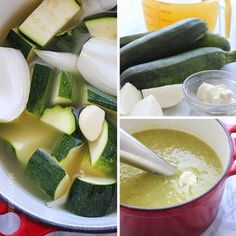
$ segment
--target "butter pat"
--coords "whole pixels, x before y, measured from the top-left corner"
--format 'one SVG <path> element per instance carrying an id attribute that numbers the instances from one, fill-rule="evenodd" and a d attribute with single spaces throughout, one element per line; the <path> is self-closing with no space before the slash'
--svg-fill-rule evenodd
<path id="1" fill-rule="evenodd" d="M 190 171 L 184 171 L 179 178 L 178 182 L 180 186 L 186 186 L 191 187 L 189 186 L 193 185 L 197 184 L 197 179 L 196 175 L 195 175 Z"/>
<path id="2" fill-rule="evenodd" d="M 207 83 L 202 83 L 199 87 L 197 93 L 197 98 L 201 101 L 212 104 L 229 104 L 235 102 L 235 99 L 233 99 L 233 93 L 226 85 L 222 84 L 218 85 L 214 85 Z"/>

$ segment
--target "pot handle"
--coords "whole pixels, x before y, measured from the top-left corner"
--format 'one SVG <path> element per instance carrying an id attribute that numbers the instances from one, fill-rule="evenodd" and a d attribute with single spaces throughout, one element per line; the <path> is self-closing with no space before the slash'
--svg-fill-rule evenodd
<path id="1" fill-rule="evenodd" d="M 236 137 L 233 137 L 231 136 L 232 141 L 233 145 L 233 162 L 227 174 L 229 176 L 236 175 Z M 231 134 L 236 133 L 236 125 L 229 124 L 225 124 L 226 127 L 230 135 L 233 135 Z"/>
<path id="2" fill-rule="evenodd" d="M 13 236 L 23 236 L 21 235 L 28 236 L 32 236 L 30 235 L 38 236 L 42 236 L 48 233 L 58 231 L 57 229 L 46 225 L 43 225 L 34 221 L 29 218 L 27 218 L 24 214 L 17 211 L 12 208 L 2 200 L 0 198 L 0 215 L 3 215 L 9 213 L 9 212 L 14 213 L 18 216 L 20 220 L 20 224 L 19 228 L 15 232 L 10 235 Z M 0 236 L 5 234 L 2 234 L 0 231 Z"/>

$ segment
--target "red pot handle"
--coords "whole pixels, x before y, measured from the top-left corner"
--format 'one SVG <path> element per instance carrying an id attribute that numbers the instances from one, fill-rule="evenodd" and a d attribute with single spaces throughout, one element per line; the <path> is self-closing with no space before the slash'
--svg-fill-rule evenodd
<path id="1" fill-rule="evenodd" d="M 20 226 L 17 230 L 17 231 L 10 235 L 13 236 L 23 236 L 21 235 L 28 236 L 33 236 L 31 235 L 38 236 L 42 236 L 48 233 L 58 231 L 57 229 L 46 225 L 43 225 L 28 218 L 22 213 L 19 212 L 15 210 L 8 205 L 2 200 L 0 200 L 0 214 L 3 215 L 10 212 L 13 212 L 19 216 L 20 220 Z M 5 235 L 1 233 L 0 233 L 0 236 Z"/>
<path id="2" fill-rule="evenodd" d="M 236 137 L 233 137 L 231 136 L 232 141 L 233 145 L 233 162 L 229 170 L 227 175 L 229 176 L 236 175 Z M 233 135 L 231 134 L 236 133 L 236 125 L 229 124 L 225 124 L 226 127 L 230 135 Z"/>

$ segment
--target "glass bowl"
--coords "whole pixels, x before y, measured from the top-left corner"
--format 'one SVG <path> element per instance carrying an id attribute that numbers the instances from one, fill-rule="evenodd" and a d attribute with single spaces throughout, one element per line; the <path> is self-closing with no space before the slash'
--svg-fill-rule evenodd
<path id="1" fill-rule="evenodd" d="M 214 85 L 225 84 L 233 93 L 233 97 L 236 101 L 236 74 L 225 71 L 219 70 L 210 70 L 206 71 L 202 71 L 192 75 L 185 80 L 183 84 L 183 89 L 187 102 L 190 104 L 191 108 L 203 112 L 213 115 L 231 115 L 235 113 L 236 113 L 236 102 L 229 104 L 212 104 L 201 101 L 197 98 L 197 91 L 200 85 L 205 82 Z"/>

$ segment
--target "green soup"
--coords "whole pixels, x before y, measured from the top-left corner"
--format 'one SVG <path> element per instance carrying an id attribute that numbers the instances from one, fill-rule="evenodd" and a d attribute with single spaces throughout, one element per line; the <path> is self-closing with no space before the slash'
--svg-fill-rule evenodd
<path id="1" fill-rule="evenodd" d="M 173 176 L 169 177 L 154 175 L 127 165 L 121 163 L 120 185 L 121 183 L 121 203 L 127 205 L 148 208 L 155 208 L 166 207 L 180 204 L 190 200 L 200 195 L 205 192 L 216 183 L 222 172 L 222 165 L 217 155 L 211 147 L 196 137 L 187 133 L 179 131 L 166 129 L 159 129 L 155 130 L 149 130 L 136 133 L 132 135 L 145 145 L 161 155 L 167 161 L 177 167 L 177 173 Z M 182 181 L 184 176 L 183 173 L 191 173 L 191 177 L 187 178 L 187 183 Z"/>

